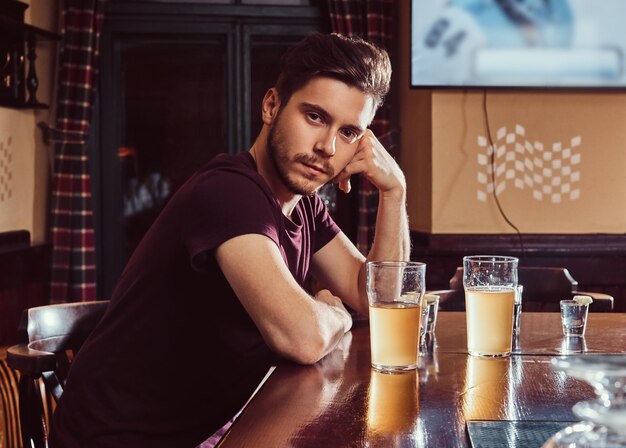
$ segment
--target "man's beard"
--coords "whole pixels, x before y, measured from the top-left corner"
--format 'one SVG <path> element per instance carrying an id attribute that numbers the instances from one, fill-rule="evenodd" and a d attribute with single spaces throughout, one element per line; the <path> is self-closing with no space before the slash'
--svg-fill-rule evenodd
<path id="1" fill-rule="evenodd" d="M 308 165 L 321 166 L 324 172 L 331 180 L 334 176 L 334 170 L 328 160 L 322 159 L 314 156 L 301 153 L 296 154 L 290 159 L 283 139 L 279 130 L 280 116 L 280 112 L 269 132 L 267 142 L 268 153 L 276 172 L 283 184 L 287 187 L 289 191 L 295 194 L 305 196 L 313 196 L 322 185 L 313 186 L 315 181 L 311 178 L 311 182 L 299 181 L 290 173 L 290 166 L 297 163 L 303 163 Z"/>

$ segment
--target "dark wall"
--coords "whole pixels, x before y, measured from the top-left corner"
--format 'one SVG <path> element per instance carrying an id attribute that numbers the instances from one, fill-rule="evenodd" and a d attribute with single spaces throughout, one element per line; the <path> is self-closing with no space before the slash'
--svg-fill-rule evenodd
<path id="1" fill-rule="evenodd" d="M 49 277 L 51 246 L 47 244 L 31 244 L 29 231 L 22 230 L 0 233 L 0 346 L 10 345 L 16 343 L 17 328 L 23 309 L 47 304 L 49 299 Z"/>

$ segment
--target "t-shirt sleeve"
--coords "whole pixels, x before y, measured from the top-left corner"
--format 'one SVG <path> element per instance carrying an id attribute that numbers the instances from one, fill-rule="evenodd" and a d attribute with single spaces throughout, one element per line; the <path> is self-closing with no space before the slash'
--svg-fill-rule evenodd
<path id="1" fill-rule="evenodd" d="M 185 199 L 188 203 L 186 209 L 194 211 L 190 215 L 180 219 L 187 219 L 189 222 L 181 223 L 183 244 L 187 248 L 193 269 L 201 272 L 206 269 L 210 252 L 224 242 L 237 236 L 248 234 L 256 234 L 265 235 L 278 245 L 279 239 L 280 218 L 277 213 L 277 206 L 257 181 L 240 173 L 227 171 L 215 171 L 201 176 L 191 187 L 189 193 Z"/>
<path id="2" fill-rule="evenodd" d="M 327 207 L 319 197 L 316 194 L 313 198 L 313 206 L 315 213 L 315 242 L 313 248 L 313 253 L 315 253 L 331 241 L 341 231 L 328 211 Z"/>

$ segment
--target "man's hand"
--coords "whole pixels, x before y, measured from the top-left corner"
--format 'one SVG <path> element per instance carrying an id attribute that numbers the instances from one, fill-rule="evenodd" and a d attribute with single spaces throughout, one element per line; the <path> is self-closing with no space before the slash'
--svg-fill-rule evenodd
<path id="1" fill-rule="evenodd" d="M 350 191 L 350 177 L 354 174 L 361 173 L 379 190 L 379 199 L 374 240 L 367 259 L 362 255 L 345 235 L 341 233 L 314 254 L 311 265 L 311 271 L 322 287 L 329 289 L 353 309 L 364 316 L 368 316 L 368 303 L 365 285 L 365 261 L 370 260 L 408 260 L 410 256 L 410 241 L 406 205 L 406 180 L 399 166 L 374 135 L 371 130 L 367 130 L 359 142 L 353 158 L 333 180 L 346 193 Z"/>
<path id="2" fill-rule="evenodd" d="M 406 181 L 403 173 L 396 162 L 379 141 L 371 130 L 367 128 L 366 132 L 360 140 L 357 149 L 353 158 L 339 174 L 335 177 L 334 182 L 338 184 L 339 189 L 347 193 L 351 190 L 350 177 L 354 174 L 361 173 L 383 194 L 396 191 L 404 195 L 406 188 Z"/>

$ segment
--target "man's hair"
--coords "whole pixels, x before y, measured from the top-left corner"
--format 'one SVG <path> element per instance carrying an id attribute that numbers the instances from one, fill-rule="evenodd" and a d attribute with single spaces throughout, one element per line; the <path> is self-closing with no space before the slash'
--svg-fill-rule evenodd
<path id="1" fill-rule="evenodd" d="M 303 87 L 314 78 L 321 77 L 329 77 L 343 82 L 373 97 L 376 110 L 382 104 L 389 89 L 390 79 L 392 69 L 388 54 L 385 50 L 374 44 L 357 37 L 347 37 L 336 33 L 330 34 L 312 33 L 287 51 L 283 56 L 281 62 L 281 72 L 275 86 L 279 94 L 283 105 L 287 103 L 294 92 Z"/>

